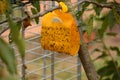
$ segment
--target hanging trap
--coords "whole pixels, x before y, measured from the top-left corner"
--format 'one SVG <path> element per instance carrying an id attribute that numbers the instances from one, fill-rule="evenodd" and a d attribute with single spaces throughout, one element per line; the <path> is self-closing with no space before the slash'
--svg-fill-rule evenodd
<path id="1" fill-rule="evenodd" d="M 73 55 L 77 54 L 80 46 L 80 37 L 77 26 L 76 22 L 73 16 L 69 13 L 61 10 L 62 9 L 59 9 L 55 10 L 51 12 L 50 12 L 43 16 L 42 21 L 41 39 L 41 44 L 43 48 L 47 50 L 51 50 L 56 52 L 70 54 L 68 55 Z"/>

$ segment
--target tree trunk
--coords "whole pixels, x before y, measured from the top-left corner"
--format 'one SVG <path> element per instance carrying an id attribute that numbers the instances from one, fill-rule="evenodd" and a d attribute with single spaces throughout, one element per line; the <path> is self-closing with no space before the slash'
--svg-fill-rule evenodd
<path id="1" fill-rule="evenodd" d="M 84 69 L 86 73 L 88 80 L 99 80 L 99 77 L 96 71 L 92 61 L 89 54 L 85 44 L 83 44 L 79 50 L 78 55 L 78 56 L 80 59 L 82 63 Z"/>

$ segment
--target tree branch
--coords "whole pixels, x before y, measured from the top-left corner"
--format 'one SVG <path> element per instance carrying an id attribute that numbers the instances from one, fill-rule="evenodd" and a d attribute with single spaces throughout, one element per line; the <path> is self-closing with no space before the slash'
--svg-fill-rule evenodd
<path id="1" fill-rule="evenodd" d="M 109 3 L 100 3 L 93 1 L 87 0 L 84 0 L 74 3 L 72 7 L 75 7 L 79 5 L 87 2 L 88 3 L 94 4 L 98 6 L 99 7 L 105 8 L 103 7 L 110 8 L 110 9 L 114 6 L 118 6 L 116 5 L 111 4 Z M 31 19 L 42 16 L 47 13 L 57 9 L 58 9 L 62 8 L 60 6 L 56 6 L 56 7 L 48 9 L 48 10 L 41 12 L 38 13 L 30 17 Z M 27 15 L 26 17 L 20 18 L 18 17 L 12 19 L 16 21 L 14 22 L 20 22 L 27 18 Z M 8 21 L 7 19 L 2 21 L 1 20 L 0 25 L 4 23 Z M 0 35 L 4 32 L 6 31 L 4 30 L 0 32 Z M 56 1 L 57 1 L 58 0 L 56 0 Z M 0 26 L 0 27 L 1 27 L 2 26 Z M 8 28 L 7 27 L 7 29 L 8 29 Z"/>
<path id="2" fill-rule="evenodd" d="M 87 0 L 83 0 L 75 3 L 74 4 L 72 7 L 74 7 L 87 2 L 88 3 L 94 4 L 98 6 L 99 7 L 103 7 L 101 8 L 105 7 L 108 8 L 112 8 L 112 6 L 116 6 L 115 5 L 108 3 L 100 3 L 93 1 Z M 37 14 L 32 16 L 31 18 L 34 18 L 42 16 L 47 13 L 52 11 L 56 9 L 60 9 L 61 7 L 60 6 L 56 6 L 56 7 L 48 9 L 48 10 L 41 12 L 40 12 Z M 24 17 L 20 19 L 16 22 L 22 21 L 28 17 Z M 8 21 L 6 20 L 4 20 L 0 22 L 0 24 L 2 24 Z M 13 18 L 13 20 L 17 20 L 19 18 L 17 17 L 15 18 Z"/>
<path id="3" fill-rule="evenodd" d="M 84 68 L 85 72 L 87 76 L 88 80 L 99 80 L 100 77 L 99 76 L 97 73 L 93 63 L 91 59 L 88 51 L 85 44 L 82 44 L 81 48 L 79 49 L 78 56 L 80 59 Z"/>
<path id="4" fill-rule="evenodd" d="M 42 12 L 40 12 L 32 16 L 30 16 L 31 19 L 45 15 L 45 14 L 54 10 L 62 8 L 59 6 L 55 6 L 57 7 L 54 7 Z M 16 24 L 18 22 L 22 22 L 23 20 L 27 18 L 27 16 L 25 17 L 21 18 L 17 17 L 12 19 L 15 20 Z M 9 27 L 5 28 L 4 30 L 0 31 L 0 35 L 5 32 L 5 31 L 9 29 Z M 2 21 L 1 20 L 0 25 L 8 21 L 7 19 Z"/>
<path id="5" fill-rule="evenodd" d="M 99 80 L 100 77 L 99 76 L 96 71 L 95 67 L 92 61 L 89 53 L 87 47 L 86 43 L 84 42 L 82 29 L 80 26 L 79 31 L 81 42 L 82 46 L 81 44 L 78 54 L 78 56 L 82 63 L 84 69 L 87 76 L 88 80 Z"/>
<path id="6" fill-rule="evenodd" d="M 47 13 L 52 11 L 56 9 L 60 9 L 61 7 L 60 6 L 56 6 L 56 7 L 48 9 L 48 10 L 41 12 L 38 13 L 32 16 L 31 17 L 30 15 L 31 19 L 45 15 Z M 12 19 L 16 21 L 16 22 L 20 22 L 27 18 L 27 15 L 26 17 L 20 18 L 18 17 Z M 8 21 L 7 19 L 2 21 L 1 20 L 0 24 L 2 24 Z"/>
<path id="7" fill-rule="evenodd" d="M 88 0 L 83 0 L 81 1 L 80 1 L 74 4 L 74 6 L 77 6 L 84 3 L 90 3 L 102 8 L 108 8 L 112 9 L 112 6 L 116 6 L 110 3 L 99 3 L 94 1 Z"/>

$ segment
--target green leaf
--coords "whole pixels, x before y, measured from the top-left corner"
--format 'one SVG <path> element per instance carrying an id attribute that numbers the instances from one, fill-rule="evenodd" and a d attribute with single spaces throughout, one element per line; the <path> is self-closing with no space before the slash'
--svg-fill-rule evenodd
<path id="1" fill-rule="evenodd" d="M 35 8 L 31 8 L 31 10 L 33 14 L 37 14 L 38 12 Z M 36 17 L 35 20 L 38 25 L 39 22 L 39 17 Z"/>
<path id="2" fill-rule="evenodd" d="M 79 20 L 81 17 L 83 13 L 83 11 L 78 11 L 75 15 L 77 20 Z"/>
<path id="3" fill-rule="evenodd" d="M 109 23 L 109 27 L 111 30 L 114 26 L 116 22 L 115 23 L 115 19 L 113 11 L 110 11 L 108 15 L 109 20 L 108 25 Z"/>
<path id="4" fill-rule="evenodd" d="M 0 78 L 0 80 L 20 80 L 16 77 L 18 76 L 13 75 L 10 75 Z"/>
<path id="5" fill-rule="evenodd" d="M 112 60 L 108 61 L 107 60 L 107 64 L 110 66 L 113 66 L 114 64 Z M 116 63 L 118 65 L 117 61 L 115 61 L 115 65 Z"/>
<path id="6" fill-rule="evenodd" d="M 25 55 L 25 42 L 21 34 L 20 33 L 21 24 L 20 24 L 13 22 L 13 21 L 9 15 L 9 14 L 6 13 L 7 18 L 8 16 L 8 21 L 11 31 L 11 37 L 13 41 L 16 45 L 17 46 L 19 51 L 21 55 L 21 57 L 24 57 Z"/>
<path id="7" fill-rule="evenodd" d="M 87 2 L 83 4 L 82 7 L 82 11 L 83 13 L 86 9 L 86 8 L 90 3 Z"/>
<path id="8" fill-rule="evenodd" d="M 89 38 L 93 30 L 93 16 L 91 16 L 90 20 L 89 20 L 87 25 L 88 25 L 87 31 L 88 35 Z"/>
<path id="9" fill-rule="evenodd" d="M 98 31 L 100 38 L 103 38 L 103 36 L 109 24 L 108 23 L 109 20 L 108 16 L 106 16 L 103 21 L 103 23 L 101 29 L 98 30 Z"/>
<path id="10" fill-rule="evenodd" d="M 96 15 L 99 15 L 102 9 L 103 8 L 98 7 L 95 5 L 94 4 L 94 9 L 96 13 Z"/>
<path id="11" fill-rule="evenodd" d="M 15 58 L 15 54 L 13 50 L 8 44 L 4 42 L 5 41 L 0 38 L 0 57 L 2 61 L 6 64 L 8 71 L 12 74 L 16 74 L 17 73 L 16 62 Z"/>
<path id="12" fill-rule="evenodd" d="M 101 68 L 97 71 L 100 76 L 103 77 L 112 75 L 114 71 L 111 67 L 105 66 Z"/>
<path id="13" fill-rule="evenodd" d="M 119 80 L 120 78 L 118 74 L 116 71 L 112 77 L 112 80 Z M 120 68 L 119 66 L 118 70 L 119 68 L 118 72 L 119 70 L 119 74 L 120 72 Z"/>
<path id="14" fill-rule="evenodd" d="M 40 12 L 40 1 L 38 0 L 34 0 L 33 2 L 32 0 L 32 4 L 35 8 L 36 6 L 37 11 Z"/>
<path id="15" fill-rule="evenodd" d="M 120 49 L 117 47 L 110 47 L 111 50 L 116 51 L 119 56 L 120 56 Z"/>
<path id="16" fill-rule="evenodd" d="M 6 0 L 7 2 L 7 13 L 9 13 L 9 14 L 13 12 L 12 7 L 11 0 Z"/>
<path id="17" fill-rule="evenodd" d="M 31 8 L 31 10 L 33 14 L 38 14 L 36 13 L 40 12 L 40 1 L 38 0 L 34 0 L 33 2 L 32 0 L 32 5 L 37 9 Z M 35 20 L 38 25 L 39 22 L 39 17 L 36 17 Z"/>
<path id="18" fill-rule="evenodd" d="M 117 11 L 115 7 L 112 8 L 112 9 L 114 16 L 115 19 L 118 24 L 120 24 L 120 16 Z"/>
<path id="19" fill-rule="evenodd" d="M 103 78 L 105 77 L 105 78 L 110 78 L 110 76 L 111 76 L 118 71 L 116 71 L 116 68 L 115 68 L 113 61 L 111 60 L 110 61 L 106 61 L 107 65 L 99 69 L 99 70 L 97 71 L 99 75 Z M 118 66 L 118 64 L 117 61 L 115 61 L 116 66 Z M 104 80 L 104 79 L 101 79 Z M 112 80 L 114 80 L 112 79 Z M 106 79 L 105 79 L 106 80 Z"/>
<path id="20" fill-rule="evenodd" d="M 104 3 L 108 0 L 94 0 L 100 3 Z"/>
<path id="21" fill-rule="evenodd" d="M 113 32 L 107 32 L 109 33 L 105 33 L 109 36 L 115 36 L 113 37 L 117 36 L 117 33 Z"/>

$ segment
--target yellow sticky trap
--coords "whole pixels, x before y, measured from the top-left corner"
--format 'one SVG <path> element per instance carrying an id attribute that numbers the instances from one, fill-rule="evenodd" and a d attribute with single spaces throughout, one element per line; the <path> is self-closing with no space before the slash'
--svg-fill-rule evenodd
<path id="1" fill-rule="evenodd" d="M 64 2 L 60 2 L 59 4 L 61 7 L 63 12 L 67 12 L 68 11 L 68 7 L 67 6 Z"/>
<path id="2" fill-rule="evenodd" d="M 59 10 L 55 10 L 55 11 L 47 13 L 47 14 L 43 16 L 42 20 L 42 24 L 41 39 L 41 44 L 44 49 L 55 51 L 61 53 L 65 53 L 70 55 L 74 55 L 77 54 L 78 51 L 80 46 L 80 37 L 76 24 L 76 22 L 73 17 L 70 13 L 65 13 Z"/>

